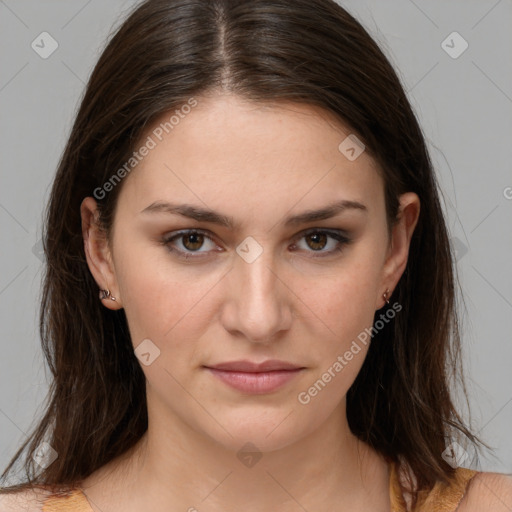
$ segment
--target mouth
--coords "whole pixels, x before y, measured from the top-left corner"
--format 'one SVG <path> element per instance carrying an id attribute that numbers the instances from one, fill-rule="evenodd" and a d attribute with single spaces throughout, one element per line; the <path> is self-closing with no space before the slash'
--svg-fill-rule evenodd
<path id="1" fill-rule="evenodd" d="M 222 363 L 211 366 L 204 366 L 211 374 L 232 388 L 245 393 L 252 394 L 265 394 L 273 392 L 280 388 L 300 374 L 305 368 L 291 363 L 275 360 L 270 360 L 260 363 L 255 363 L 248 361 L 237 361 Z"/>

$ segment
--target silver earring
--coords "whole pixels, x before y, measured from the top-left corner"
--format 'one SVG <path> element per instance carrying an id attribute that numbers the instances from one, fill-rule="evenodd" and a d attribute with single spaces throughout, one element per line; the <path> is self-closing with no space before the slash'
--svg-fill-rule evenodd
<path id="1" fill-rule="evenodd" d="M 109 298 L 113 301 L 116 301 L 116 298 L 112 296 L 110 290 L 106 289 L 108 290 L 100 290 L 99 294 L 99 298 L 102 300 L 108 298 Z"/>
<path id="2" fill-rule="evenodd" d="M 383 293 L 383 297 L 387 304 L 389 304 L 390 303 L 388 295 L 389 293 L 389 289 L 385 289 L 387 290 Z"/>

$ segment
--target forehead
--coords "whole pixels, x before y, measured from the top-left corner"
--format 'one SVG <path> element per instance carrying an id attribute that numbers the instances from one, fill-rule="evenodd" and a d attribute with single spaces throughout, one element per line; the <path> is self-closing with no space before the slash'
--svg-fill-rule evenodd
<path id="1" fill-rule="evenodd" d="M 151 148 L 126 178 L 120 198 L 126 206 L 139 212 L 151 202 L 165 200 L 173 201 L 180 200 L 211 206 L 217 210 L 228 211 L 228 206 L 254 212 L 266 207 L 281 215 L 283 207 L 318 207 L 342 198 L 378 205 L 382 198 L 382 183 L 374 160 L 364 151 L 355 159 L 349 159 L 344 151 L 351 131 L 330 113 L 318 107 L 288 102 L 270 104 L 254 103 L 235 96 L 221 94 L 194 98 L 195 106 L 167 112 L 159 117 L 148 129 L 140 140 L 138 147 L 145 144 Z"/>

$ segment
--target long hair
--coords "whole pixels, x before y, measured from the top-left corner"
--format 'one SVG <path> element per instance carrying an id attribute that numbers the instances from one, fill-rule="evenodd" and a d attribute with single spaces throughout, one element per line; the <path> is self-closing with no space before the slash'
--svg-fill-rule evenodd
<path id="1" fill-rule="evenodd" d="M 347 395 L 347 417 L 352 432 L 393 462 L 405 461 L 414 472 L 418 490 L 431 489 L 438 480 L 449 483 L 455 470 L 441 455 L 453 439 L 465 437 L 475 444 L 486 445 L 473 435 L 454 406 L 450 378 L 457 375 L 469 406 L 460 355 L 460 340 L 456 298 L 457 283 L 449 237 L 440 201 L 436 178 L 423 135 L 398 76 L 385 55 L 359 22 L 332 0 L 148 0 L 133 8 L 106 46 L 89 79 L 72 130 L 59 163 L 45 214 L 43 241 L 46 262 L 39 325 L 43 351 L 53 377 L 43 415 L 2 475 L 5 479 L 20 461 L 26 475 L 23 483 L 3 489 L 18 490 L 37 485 L 52 487 L 72 486 L 135 445 L 148 428 L 144 375 L 133 350 L 124 310 L 110 311 L 98 299 L 98 288 L 86 262 L 81 227 L 80 205 L 84 197 L 94 195 L 132 155 L 148 127 L 158 118 L 217 88 L 256 102 L 292 101 L 322 107 L 351 128 L 377 163 L 384 180 L 388 228 L 396 221 L 399 194 L 413 190 L 421 200 L 420 216 L 411 241 L 408 264 L 392 297 L 404 310 L 375 334 L 363 366 Z M 123 185 L 122 181 L 98 201 L 101 225 L 110 236 L 117 198 Z M 44 440 L 57 452 L 58 458 L 43 470 L 31 457 Z"/>

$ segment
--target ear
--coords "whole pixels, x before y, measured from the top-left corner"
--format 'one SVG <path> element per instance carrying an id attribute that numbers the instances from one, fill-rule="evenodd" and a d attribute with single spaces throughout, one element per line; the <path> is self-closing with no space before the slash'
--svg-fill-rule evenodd
<path id="1" fill-rule="evenodd" d="M 99 214 L 96 201 L 91 197 L 86 197 L 81 204 L 82 233 L 84 242 L 84 250 L 89 268 L 98 286 L 98 299 L 108 308 L 112 310 L 116 310 L 122 307 L 112 256 L 105 233 L 100 227 L 98 220 Z M 116 299 L 114 302 L 110 297 L 101 300 L 99 297 L 99 291 L 107 288 Z"/>
<path id="2" fill-rule="evenodd" d="M 390 290 L 388 297 L 391 295 L 406 268 L 411 238 L 418 221 L 420 209 L 420 201 L 418 195 L 412 192 L 408 192 L 401 195 L 399 198 L 400 203 L 397 223 L 393 226 L 390 243 L 382 273 L 382 286 L 379 290 L 376 300 L 376 308 L 379 309 L 386 305 L 382 295 L 386 288 Z"/>

